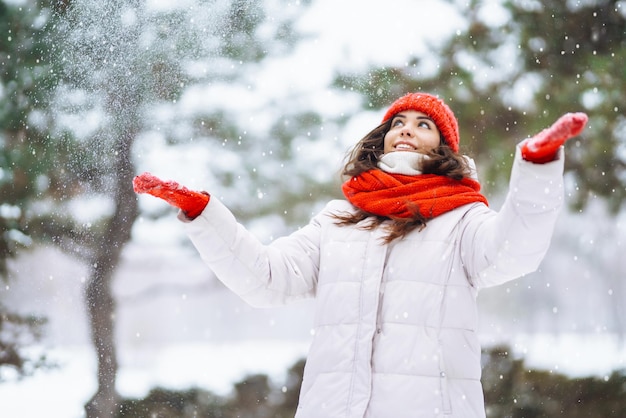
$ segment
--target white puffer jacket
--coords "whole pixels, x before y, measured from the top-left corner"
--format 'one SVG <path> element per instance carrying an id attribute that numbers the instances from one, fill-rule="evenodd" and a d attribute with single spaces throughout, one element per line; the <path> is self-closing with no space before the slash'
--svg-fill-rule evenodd
<path id="1" fill-rule="evenodd" d="M 479 288 L 499 284 L 533 271 L 537 268 L 549 246 L 554 224 L 563 200 L 563 157 L 549 164 L 537 165 L 523 161 L 517 152 L 512 172 L 508 197 L 500 211 L 496 212 L 480 203 L 466 205 L 431 220 L 426 227 L 388 245 L 382 244 L 383 228 L 372 231 L 361 229 L 357 226 L 339 227 L 328 214 L 355 209 L 346 201 L 333 201 L 306 226 L 291 235 L 264 246 L 241 226 L 217 199 L 212 199 L 202 215 L 187 224 L 188 234 L 207 264 L 226 285 L 252 305 L 267 306 L 307 297 L 316 297 L 315 334 L 306 365 L 297 418 L 346 418 L 485 417 L 481 382 L 481 351 L 476 334 L 477 324 L 476 296 Z"/>

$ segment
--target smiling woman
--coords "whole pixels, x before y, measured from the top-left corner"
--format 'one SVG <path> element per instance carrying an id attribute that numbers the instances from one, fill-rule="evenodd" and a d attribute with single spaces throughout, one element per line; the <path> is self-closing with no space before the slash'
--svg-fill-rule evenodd
<path id="1" fill-rule="evenodd" d="M 385 154 L 395 151 L 407 151 L 418 152 L 423 154 L 431 151 L 439 145 L 442 140 L 442 138 L 436 125 L 433 120 L 424 113 L 412 110 L 408 110 L 397 114 L 392 120 L 390 129 L 384 137 L 384 152 Z"/>
<path id="2" fill-rule="evenodd" d="M 134 180 L 136 191 L 152 194 L 181 209 L 180 218 L 204 261 L 227 286 L 253 306 L 279 305 L 304 298 L 316 298 L 314 338 L 308 354 L 296 417 L 301 418 L 408 418 L 414 416 L 480 418 L 486 417 L 481 382 L 481 352 L 476 331 L 478 327 L 476 300 L 479 289 L 501 284 L 535 270 L 548 250 L 554 224 L 563 203 L 563 162 L 561 144 L 582 131 L 588 118 L 583 114 L 566 114 L 548 129 L 518 145 L 510 181 L 510 192 L 499 213 L 489 208 L 468 159 L 459 154 L 459 128 L 454 114 L 441 99 L 426 93 L 412 93 L 397 99 L 389 108 L 381 123 L 355 145 L 342 172 L 347 177 L 342 189 L 346 200 L 333 200 L 308 225 L 265 246 L 239 223 L 221 201 L 145 173 Z M 198 215 L 190 217 L 190 205 Z"/>

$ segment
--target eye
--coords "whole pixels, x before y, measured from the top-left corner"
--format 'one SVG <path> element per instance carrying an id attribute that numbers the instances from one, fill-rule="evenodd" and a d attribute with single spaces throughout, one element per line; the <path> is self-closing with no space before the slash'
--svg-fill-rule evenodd
<path id="1" fill-rule="evenodd" d="M 422 128 L 431 129 L 431 126 L 429 122 L 425 121 L 422 121 L 418 123 L 418 127 Z"/>
<path id="2" fill-rule="evenodd" d="M 403 124 L 403 123 L 402 119 L 398 119 L 400 118 L 396 119 L 392 122 L 392 127 L 402 126 Z"/>

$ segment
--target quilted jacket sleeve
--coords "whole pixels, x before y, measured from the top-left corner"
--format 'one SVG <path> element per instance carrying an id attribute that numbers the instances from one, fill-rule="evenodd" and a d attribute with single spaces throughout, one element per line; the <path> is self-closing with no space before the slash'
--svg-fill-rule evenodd
<path id="1" fill-rule="evenodd" d="M 231 212 L 217 199 L 211 199 L 203 213 L 192 221 L 184 221 L 188 235 L 205 262 L 224 284 L 251 305 L 260 307 L 282 304 L 294 300 L 312 296 L 315 291 L 319 266 L 319 248 L 321 229 L 319 214 L 306 226 L 287 237 L 277 239 L 269 245 L 264 245 L 241 225 L 237 222 Z"/>
<path id="2" fill-rule="evenodd" d="M 511 174 L 508 194 L 502 207 L 499 212 L 492 211 L 481 205 L 474 206 L 468 213 L 461 240 L 461 249 L 464 266 L 471 282 L 477 287 L 486 287 L 500 284 L 536 270 L 548 250 L 556 221 L 563 203 L 563 152 L 561 148 L 557 160 L 544 164 L 536 164 L 523 160 L 518 146 Z"/>

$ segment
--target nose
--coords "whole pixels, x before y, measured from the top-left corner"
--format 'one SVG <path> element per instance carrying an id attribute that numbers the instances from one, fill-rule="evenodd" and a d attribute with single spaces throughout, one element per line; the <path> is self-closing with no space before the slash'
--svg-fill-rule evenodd
<path id="1" fill-rule="evenodd" d="M 402 136 L 411 137 L 409 138 L 413 137 L 413 132 L 408 128 L 410 127 L 404 126 L 401 131 L 400 134 Z"/>

